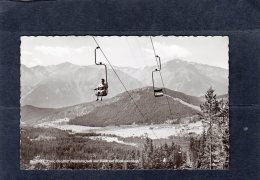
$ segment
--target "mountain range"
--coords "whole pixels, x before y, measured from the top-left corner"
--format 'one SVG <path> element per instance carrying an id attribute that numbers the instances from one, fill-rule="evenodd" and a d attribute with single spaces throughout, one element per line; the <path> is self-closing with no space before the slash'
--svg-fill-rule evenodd
<path id="1" fill-rule="evenodd" d="M 58 108 L 65 107 L 92 101 L 96 99 L 93 89 L 100 83 L 100 79 L 104 77 L 104 69 L 93 65 L 87 66 L 81 66 L 68 63 L 64 63 L 56 65 L 28 67 L 24 65 L 21 65 L 21 106 L 29 105 L 42 108 Z M 228 70 L 221 68 L 195 63 L 175 59 L 162 64 L 162 69 L 161 73 L 164 81 L 165 87 L 171 90 L 182 92 L 186 94 L 199 97 L 203 95 L 211 85 L 218 95 L 227 94 L 228 90 Z M 151 72 L 157 67 L 153 66 L 149 66 L 142 68 L 120 67 L 115 67 L 116 71 L 120 78 L 124 83 L 127 89 L 131 90 L 152 85 Z M 108 68 L 108 73 L 109 95 L 105 98 L 110 98 L 124 92 L 125 90 L 111 68 Z M 162 86 L 158 72 L 155 78 L 155 86 Z"/>
<path id="2" fill-rule="evenodd" d="M 129 91 L 129 93 L 125 92 L 119 94 L 112 98 L 106 99 L 103 101 L 95 101 L 62 108 L 41 108 L 28 105 L 21 107 L 21 123 L 27 125 L 33 125 L 40 124 L 44 122 L 50 122 L 58 119 L 62 119 L 66 118 L 70 119 L 70 124 L 76 125 L 97 126 L 120 125 L 126 125 L 135 123 L 138 124 L 163 123 L 170 119 L 177 119 L 196 115 L 199 111 L 199 106 L 201 103 L 200 98 L 187 95 L 183 93 L 166 89 L 168 97 L 164 96 L 156 98 L 153 95 L 153 91 L 152 87 L 144 87 Z M 170 111 L 167 101 L 167 97 L 170 105 Z M 130 94 L 133 99 L 130 98 L 129 94 Z"/>
<path id="3" fill-rule="evenodd" d="M 202 64 L 175 59 L 162 64 L 162 68 L 161 73 L 164 81 L 165 87 L 177 91 L 182 92 L 189 95 L 196 96 L 203 96 L 210 86 L 212 86 L 216 93 L 220 95 L 228 93 L 228 70 L 223 68 L 216 67 Z M 120 70 L 144 83 L 146 86 L 152 85 L 151 72 L 158 67 L 155 66 L 148 66 L 142 69 L 125 67 L 117 68 Z M 160 78 L 160 74 L 155 75 L 155 85 L 162 85 Z"/>
<path id="4" fill-rule="evenodd" d="M 95 100 L 94 89 L 97 85 L 101 83 L 101 78 L 105 78 L 105 74 L 103 69 L 95 66 L 79 66 L 68 63 L 64 63 L 59 65 L 51 66 L 38 66 L 31 68 L 29 68 L 23 65 L 21 67 L 21 105 L 30 105 L 38 107 L 56 108 L 74 105 Z M 109 98 L 114 96 L 124 91 L 124 90 L 116 76 L 111 69 L 108 69 L 108 77 L 109 87 L 108 91 L 109 93 L 107 97 Z M 141 82 L 125 73 L 118 70 L 117 72 L 121 79 L 125 84 L 128 89 L 134 89 L 142 86 Z"/>

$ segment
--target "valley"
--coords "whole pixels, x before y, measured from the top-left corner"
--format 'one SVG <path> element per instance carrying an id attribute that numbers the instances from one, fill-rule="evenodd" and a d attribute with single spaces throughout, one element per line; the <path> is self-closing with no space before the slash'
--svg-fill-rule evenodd
<path id="1" fill-rule="evenodd" d="M 173 146 L 185 155 L 190 152 L 190 137 L 200 137 L 204 129 L 201 121 L 176 124 L 162 124 L 140 125 L 135 124 L 133 125 L 108 126 L 104 127 L 92 127 L 77 125 L 70 125 L 68 119 L 60 119 L 55 121 L 42 123 L 31 127 L 29 126 L 23 126 L 21 129 L 21 155 L 24 160 L 21 165 L 23 169 L 52 169 L 65 167 L 69 168 L 70 166 L 74 168 L 78 166 L 91 169 L 90 164 L 94 167 L 99 167 L 98 163 L 109 164 L 118 163 L 120 168 L 122 164 L 127 163 L 129 167 L 132 163 L 134 169 L 142 168 L 140 165 L 140 153 L 144 152 L 147 140 L 151 139 L 155 148 L 159 148 L 165 146 L 166 143 L 169 146 Z M 25 149 L 30 149 L 29 152 Z"/>
<path id="2" fill-rule="evenodd" d="M 91 127 L 87 126 L 75 125 L 68 124 L 69 120 L 67 119 L 58 120 L 51 122 L 47 122 L 34 126 L 36 128 L 56 128 L 62 130 L 67 131 L 72 134 L 83 133 L 89 133 L 102 134 L 100 140 L 110 141 L 112 139 L 105 139 L 106 135 L 107 135 L 125 138 L 144 137 L 148 137 L 152 139 L 167 139 L 171 136 L 179 136 L 200 135 L 203 130 L 202 122 L 200 121 L 190 123 L 172 124 L 166 124 L 168 123 L 162 124 L 140 125 L 135 124 L 133 125 L 105 126 L 107 127 Z M 189 122 L 188 118 L 184 118 Z"/>

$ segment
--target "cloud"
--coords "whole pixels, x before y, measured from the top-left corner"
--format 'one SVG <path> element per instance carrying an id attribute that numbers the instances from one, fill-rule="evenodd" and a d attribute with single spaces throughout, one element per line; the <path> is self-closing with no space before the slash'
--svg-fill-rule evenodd
<path id="1" fill-rule="evenodd" d="M 171 60 L 175 58 L 185 58 L 190 55 L 190 53 L 187 49 L 177 45 L 169 45 L 156 42 L 155 41 L 154 45 L 157 56 L 158 54 L 161 58 L 162 59 L 167 60 Z M 153 54 L 154 54 L 152 49 L 148 49 L 148 48 L 144 50 L 154 56 Z"/>
<path id="2" fill-rule="evenodd" d="M 42 61 L 41 60 L 37 58 L 31 58 L 33 59 L 30 58 L 26 58 L 28 59 L 23 59 L 25 60 L 21 61 L 21 63 L 26 65 L 27 67 L 31 67 L 39 65 L 42 65 Z"/>
<path id="3" fill-rule="evenodd" d="M 32 57 L 30 58 L 23 56 L 22 55 L 23 63 L 29 63 L 30 60 L 32 65 L 33 59 L 37 58 L 40 60 L 36 61 L 41 65 L 44 65 L 57 64 L 65 62 L 70 62 L 74 64 L 85 65 L 90 64 L 90 57 L 91 59 L 94 55 L 93 54 L 93 50 L 94 49 L 89 46 L 68 47 L 40 45 L 41 46 L 35 46 L 32 50 Z"/>
<path id="4" fill-rule="evenodd" d="M 25 64 L 27 63 L 31 65 L 49 65 L 58 64 L 64 62 L 69 62 L 80 65 L 87 65 L 94 64 L 94 50 L 96 46 L 91 37 L 67 37 L 32 37 L 22 37 L 21 50 L 21 62 Z M 175 59 L 182 59 L 188 61 L 194 61 L 200 63 L 219 66 L 228 67 L 228 39 L 224 39 L 221 37 L 178 37 L 171 36 L 167 37 L 158 37 L 154 38 L 154 44 L 156 52 L 161 58 L 162 63 Z M 153 49 L 148 37 L 118 37 L 115 36 L 111 37 L 99 37 L 97 39 L 106 55 L 111 63 L 116 66 L 121 66 L 142 67 L 156 64 L 155 63 Z M 107 62 L 102 54 L 102 53 L 98 52 L 98 61 Z"/>
<path id="5" fill-rule="evenodd" d="M 21 50 L 21 55 L 24 56 L 31 56 L 33 54 L 29 51 L 23 50 Z"/>
<path id="6" fill-rule="evenodd" d="M 39 52 L 44 53 L 42 54 L 47 54 L 52 56 L 62 58 L 66 57 L 70 57 L 81 54 L 87 51 L 89 51 L 90 48 L 88 46 L 84 46 L 76 48 L 67 47 L 49 46 L 36 46 L 34 49 Z"/>
<path id="7" fill-rule="evenodd" d="M 69 48 L 62 47 L 58 47 L 42 46 L 36 46 L 34 49 L 39 52 L 41 52 L 41 53 L 50 55 L 58 57 L 65 57 L 70 54 L 70 52 Z"/>

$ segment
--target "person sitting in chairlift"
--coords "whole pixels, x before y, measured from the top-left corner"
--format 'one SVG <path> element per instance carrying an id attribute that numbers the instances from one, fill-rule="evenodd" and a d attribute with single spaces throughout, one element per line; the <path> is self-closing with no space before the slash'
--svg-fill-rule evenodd
<path id="1" fill-rule="evenodd" d="M 104 79 L 101 79 L 101 83 L 104 87 L 106 91 L 108 88 L 108 86 L 107 81 L 106 83 Z"/>
<path id="2" fill-rule="evenodd" d="M 108 87 L 107 81 L 106 83 L 104 79 L 101 79 L 101 84 L 98 85 L 98 88 L 93 89 L 97 92 L 95 93 L 97 97 L 96 101 L 100 100 L 99 99 L 99 95 L 101 97 L 101 101 L 102 101 L 102 97 L 107 95 L 107 91 Z"/>

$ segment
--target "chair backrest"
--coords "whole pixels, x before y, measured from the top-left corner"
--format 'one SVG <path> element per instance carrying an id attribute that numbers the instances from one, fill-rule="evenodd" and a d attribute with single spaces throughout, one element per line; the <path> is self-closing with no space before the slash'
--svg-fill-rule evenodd
<path id="1" fill-rule="evenodd" d="M 164 95 L 163 90 L 164 89 L 154 89 L 154 95 L 155 97 L 159 97 Z"/>
<path id="2" fill-rule="evenodd" d="M 108 92 L 107 90 L 104 90 L 102 94 L 102 96 L 107 96 Z"/>
<path id="3" fill-rule="evenodd" d="M 154 89 L 154 92 L 163 92 L 163 89 Z"/>

